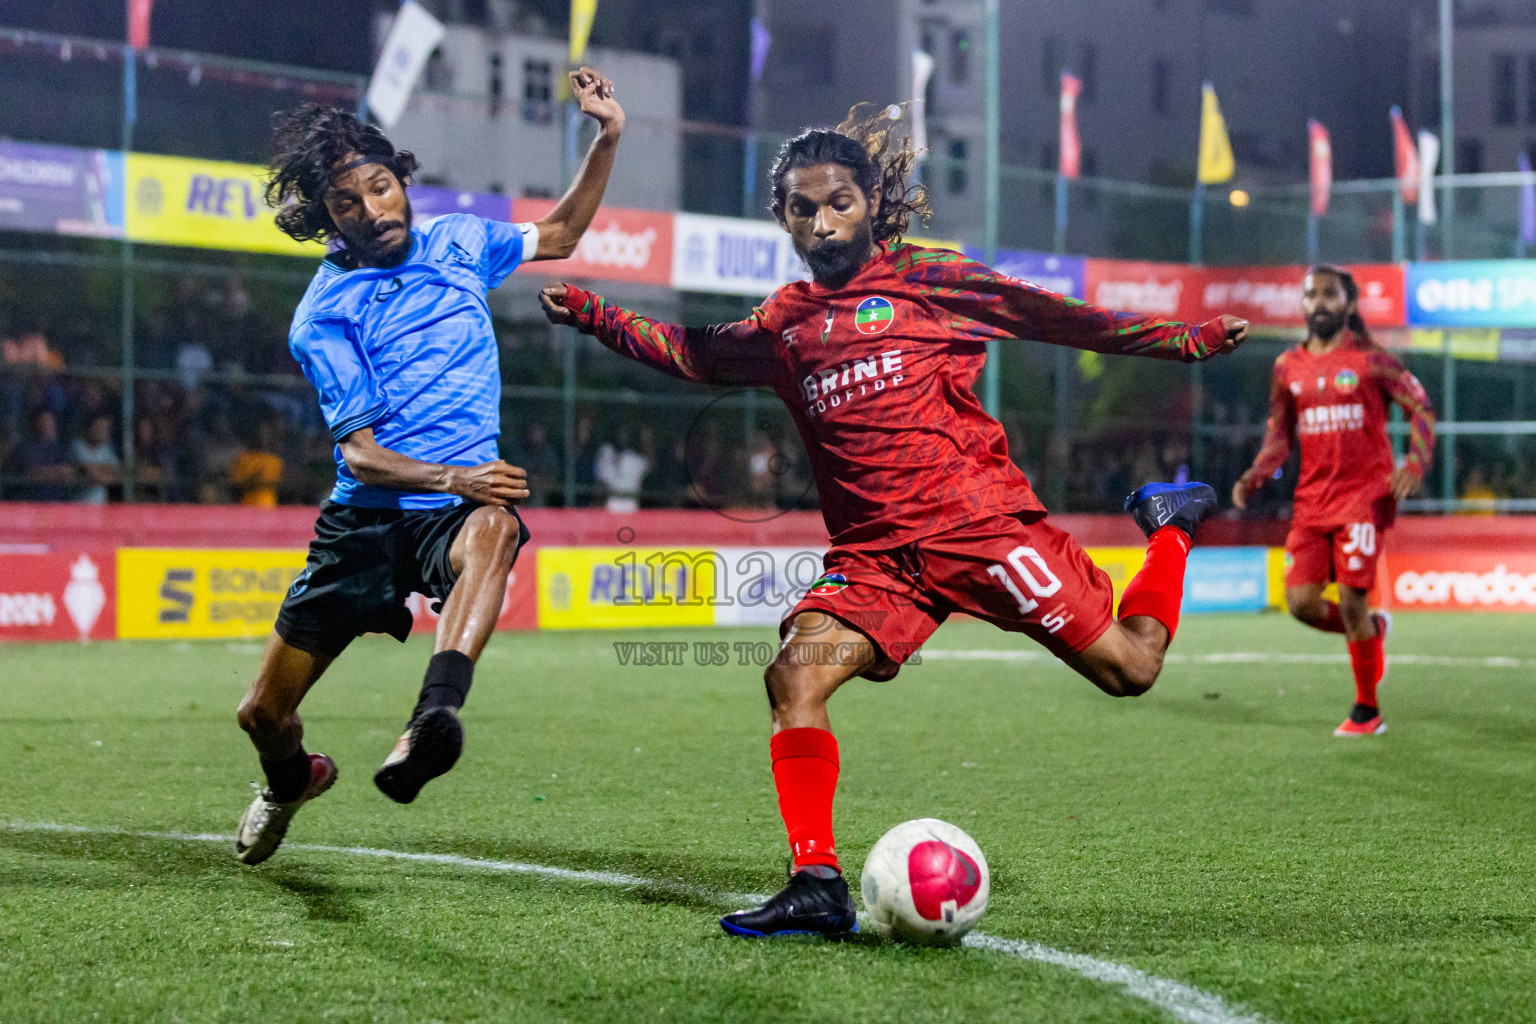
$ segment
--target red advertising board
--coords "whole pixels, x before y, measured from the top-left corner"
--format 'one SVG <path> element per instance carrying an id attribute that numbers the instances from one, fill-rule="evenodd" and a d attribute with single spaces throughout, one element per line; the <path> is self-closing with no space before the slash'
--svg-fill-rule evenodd
<path id="1" fill-rule="evenodd" d="M 57 640 L 112 639 L 115 634 L 115 555 L 112 550 L 62 548 L 0 553 L 0 640 Z"/>
<path id="2" fill-rule="evenodd" d="M 1471 551 L 1453 550 L 1438 551 L 1421 550 L 1389 555 L 1385 560 L 1383 594 L 1392 608 L 1440 611 L 1487 611 L 1536 613 L 1536 554 L 1492 549 Z"/>
<path id="3" fill-rule="evenodd" d="M 536 578 L 537 550 L 531 543 L 520 550 L 516 564 L 508 579 L 502 609 L 495 628 L 499 630 L 533 630 L 538 628 Z M 414 593 L 409 596 L 407 603 L 414 617 L 412 633 L 435 633 L 440 616 L 432 610 L 433 599 Z"/>
<path id="4" fill-rule="evenodd" d="M 582 278 L 669 285 L 672 271 L 673 215 L 603 206 L 599 209 L 573 256 L 567 259 L 526 264 L 524 271 L 561 276 L 568 279 Z M 556 201 L 541 199 L 516 199 L 513 203 L 513 219 L 518 222 L 534 222 L 547 215 Z"/>
<path id="5" fill-rule="evenodd" d="M 1304 327 L 1300 306 L 1306 267 L 1196 267 L 1188 265 L 1090 259 L 1086 261 L 1086 300 L 1106 308 L 1151 314 L 1200 323 L 1227 312 L 1266 326 Z M 1406 323 L 1404 270 L 1400 265 L 1357 265 L 1349 267 L 1360 288 L 1360 311 L 1368 326 L 1395 327 Z"/>

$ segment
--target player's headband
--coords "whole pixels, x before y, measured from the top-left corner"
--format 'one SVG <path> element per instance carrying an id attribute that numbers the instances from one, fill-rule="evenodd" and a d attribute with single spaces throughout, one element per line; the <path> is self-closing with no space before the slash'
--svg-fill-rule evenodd
<path id="1" fill-rule="evenodd" d="M 387 166 L 389 158 L 378 154 L 365 154 L 354 159 L 333 169 L 329 176 L 328 185 L 334 183 L 337 178 L 349 171 L 371 163 L 376 163 Z"/>

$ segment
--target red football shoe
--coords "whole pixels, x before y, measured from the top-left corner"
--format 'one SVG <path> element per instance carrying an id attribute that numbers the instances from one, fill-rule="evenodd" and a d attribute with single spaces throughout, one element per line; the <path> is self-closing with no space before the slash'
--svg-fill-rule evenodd
<path id="1" fill-rule="evenodd" d="M 1334 737 L 1355 737 L 1382 734 L 1387 730 L 1378 709 L 1368 707 L 1357 703 L 1349 716 L 1333 732 Z"/>

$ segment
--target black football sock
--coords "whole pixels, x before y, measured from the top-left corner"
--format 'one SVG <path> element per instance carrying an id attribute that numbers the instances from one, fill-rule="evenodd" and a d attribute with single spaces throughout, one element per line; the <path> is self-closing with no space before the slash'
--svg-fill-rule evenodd
<path id="1" fill-rule="evenodd" d="M 412 715 L 413 719 L 430 709 L 447 706 L 456 709 L 463 707 L 471 686 L 474 667 L 473 661 L 463 653 L 451 650 L 435 654 L 429 662 L 417 705 Z"/>
<path id="2" fill-rule="evenodd" d="M 1362 704 L 1357 702 L 1352 708 L 1349 719 L 1356 724 L 1363 724 L 1378 716 L 1379 712 L 1377 707 Z"/>
<path id="3" fill-rule="evenodd" d="M 275 760 L 269 760 L 263 757 L 260 762 L 267 779 L 270 796 L 275 802 L 286 803 L 298 799 L 308 787 L 311 779 L 311 765 L 310 756 L 301 745 L 292 756 Z"/>

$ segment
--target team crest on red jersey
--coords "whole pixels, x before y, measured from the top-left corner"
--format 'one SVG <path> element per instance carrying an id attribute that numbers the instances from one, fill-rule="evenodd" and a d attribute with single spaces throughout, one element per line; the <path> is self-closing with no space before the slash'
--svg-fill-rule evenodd
<path id="1" fill-rule="evenodd" d="M 1334 380 L 1335 386 L 1338 390 L 1346 394 L 1353 392 L 1358 387 L 1359 381 L 1358 376 L 1352 369 L 1341 369 L 1336 375 Z"/>
<path id="2" fill-rule="evenodd" d="M 824 596 L 838 593 L 848 585 L 848 581 L 844 575 L 839 573 L 831 573 L 821 577 L 812 584 L 808 592 L 813 595 Z"/>
<path id="3" fill-rule="evenodd" d="M 891 301 L 879 296 L 871 296 L 861 301 L 856 308 L 855 325 L 860 334 L 873 335 L 882 333 L 888 329 L 894 320 L 894 309 Z"/>

